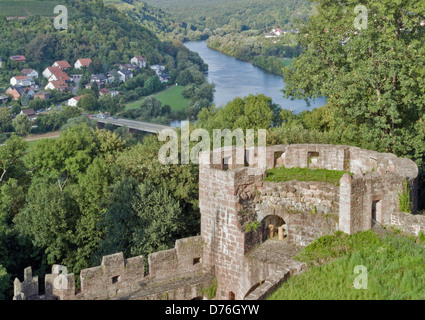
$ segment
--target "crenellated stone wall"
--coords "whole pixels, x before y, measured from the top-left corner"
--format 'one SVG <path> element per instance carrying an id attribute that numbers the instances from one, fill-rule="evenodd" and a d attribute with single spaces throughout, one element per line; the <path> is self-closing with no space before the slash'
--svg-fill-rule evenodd
<path id="1" fill-rule="evenodd" d="M 191 299 L 196 297 L 203 296 L 202 289 L 211 285 L 214 278 L 213 269 L 204 269 L 202 264 L 203 242 L 201 237 L 191 237 L 193 238 L 180 239 L 176 241 L 175 249 L 153 253 L 148 256 L 148 273 L 145 272 L 144 256 L 124 259 L 123 252 L 103 257 L 101 265 L 91 268 L 82 270 L 80 274 L 80 290 L 76 293 L 74 274 L 68 274 L 66 266 L 53 265 L 51 274 L 45 275 L 45 293 L 41 296 L 38 289 L 38 277 L 33 278 L 31 268 L 25 269 L 24 283 L 15 279 L 15 290 L 14 299 L 19 300 L 33 299 L 60 300 L 88 300 L 111 299 L 154 299 L 162 296 L 168 299 Z"/>

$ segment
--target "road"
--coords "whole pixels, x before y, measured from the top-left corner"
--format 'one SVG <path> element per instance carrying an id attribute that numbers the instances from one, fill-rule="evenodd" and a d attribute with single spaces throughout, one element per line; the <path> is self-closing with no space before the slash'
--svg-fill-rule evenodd
<path id="1" fill-rule="evenodd" d="M 145 132 L 153 133 L 157 134 L 156 133 L 165 129 L 171 129 L 175 130 L 176 129 L 168 126 L 166 126 L 143 122 L 133 120 L 121 119 L 114 119 L 109 117 L 104 119 L 100 118 L 93 118 L 91 119 L 98 121 L 96 122 L 107 124 L 111 124 L 122 127 L 122 126 L 126 126 L 127 128 Z"/>

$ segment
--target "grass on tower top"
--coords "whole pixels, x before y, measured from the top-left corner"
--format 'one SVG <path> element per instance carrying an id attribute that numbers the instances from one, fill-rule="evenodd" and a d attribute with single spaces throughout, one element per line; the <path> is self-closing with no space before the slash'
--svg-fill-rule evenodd
<path id="1" fill-rule="evenodd" d="M 339 182 L 343 175 L 348 172 L 333 170 L 321 169 L 299 168 L 300 167 L 292 168 L 287 168 L 283 166 L 280 168 L 274 168 L 267 171 L 267 176 L 265 181 L 274 182 L 284 182 L 293 180 L 302 181 L 315 181 L 331 183 L 339 186 Z"/>

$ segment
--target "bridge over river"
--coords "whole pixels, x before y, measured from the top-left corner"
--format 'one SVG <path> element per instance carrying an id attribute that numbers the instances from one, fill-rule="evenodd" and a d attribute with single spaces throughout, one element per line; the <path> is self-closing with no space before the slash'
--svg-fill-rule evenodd
<path id="1" fill-rule="evenodd" d="M 133 130 L 141 131 L 155 134 L 165 129 L 176 129 L 171 127 L 167 126 L 137 121 L 133 120 L 121 119 L 116 119 L 109 117 L 107 118 L 91 118 L 99 123 L 97 124 L 104 124 L 100 126 L 104 126 L 106 124 L 111 124 L 117 126 L 121 126 L 119 127 L 125 126 L 130 129 Z"/>

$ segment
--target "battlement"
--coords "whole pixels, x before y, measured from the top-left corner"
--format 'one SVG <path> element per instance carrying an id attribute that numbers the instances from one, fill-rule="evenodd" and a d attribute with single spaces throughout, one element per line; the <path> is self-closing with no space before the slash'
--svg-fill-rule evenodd
<path id="1" fill-rule="evenodd" d="M 150 292 L 156 292 L 159 290 L 150 290 L 153 286 L 157 289 L 163 284 L 168 284 L 178 280 L 183 287 L 185 280 L 192 288 L 194 278 L 200 278 L 201 282 L 198 287 L 202 288 L 211 282 L 212 272 L 203 268 L 202 259 L 203 244 L 201 236 L 176 240 L 175 248 L 169 250 L 153 253 L 148 256 L 148 272 L 145 272 L 145 263 L 143 256 L 124 259 L 123 252 L 103 257 L 100 266 L 82 270 L 80 274 L 80 291 L 76 293 L 74 274 L 68 274 L 66 266 L 53 265 L 51 274 L 45 275 L 45 286 L 46 290 L 44 295 L 39 295 L 38 288 L 38 277 L 32 277 L 31 268 L 25 269 L 25 277 L 22 283 L 16 278 L 14 299 L 19 300 L 34 299 L 59 300 L 94 299 L 116 299 L 130 295 L 135 295 L 141 298 L 148 297 Z M 188 294 L 202 295 L 198 289 Z M 194 298 L 190 296 L 180 298 Z"/>

